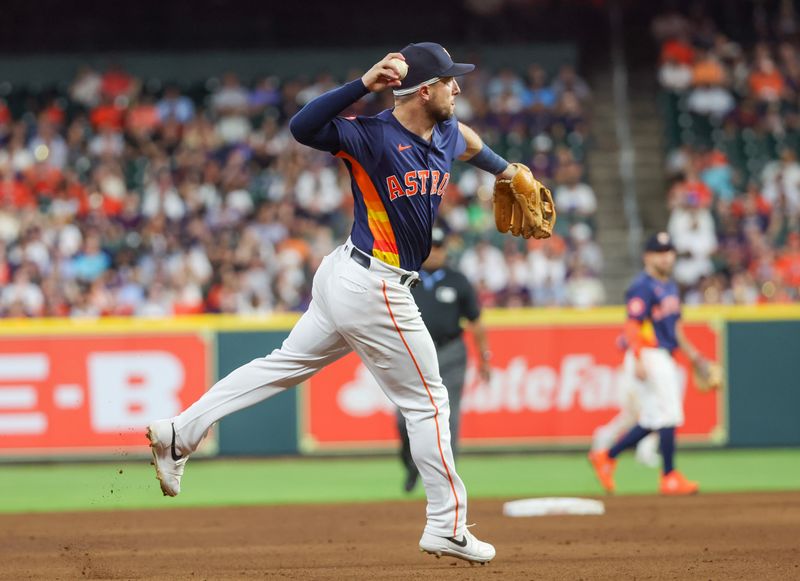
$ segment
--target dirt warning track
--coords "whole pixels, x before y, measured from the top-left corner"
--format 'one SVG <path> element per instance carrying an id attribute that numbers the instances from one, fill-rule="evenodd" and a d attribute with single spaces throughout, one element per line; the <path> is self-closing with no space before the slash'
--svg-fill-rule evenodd
<path id="1" fill-rule="evenodd" d="M 688 498 L 628 497 L 606 499 L 607 515 L 587 517 L 506 518 L 501 515 L 501 501 L 472 501 L 468 521 L 477 523 L 476 536 L 496 544 L 498 557 L 484 567 L 419 553 L 416 546 L 424 520 L 423 502 L 221 508 L 8 515 L 0 516 L 0 579 L 227 579 L 246 578 L 316 580 L 433 579 L 529 580 L 550 579 L 800 579 L 800 493 L 702 495 Z"/>

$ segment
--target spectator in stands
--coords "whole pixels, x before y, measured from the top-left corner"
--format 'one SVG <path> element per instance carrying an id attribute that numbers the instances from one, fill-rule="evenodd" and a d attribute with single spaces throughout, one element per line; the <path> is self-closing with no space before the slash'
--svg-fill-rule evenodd
<path id="1" fill-rule="evenodd" d="M 587 308 L 602 305 L 605 301 L 605 290 L 601 282 L 592 273 L 589 268 L 579 262 L 572 272 L 566 285 L 566 300 L 569 305 L 579 308 Z"/>
<path id="2" fill-rule="evenodd" d="M 5 285 L 0 294 L 0 302 L 7 316 L 26 316 L 31 317 L 41 315 L 44 304 L 44 297 L 40 287 L 33 279 L 30 266 L 24 265 L 17 268 L 13 275 L 11 284 Z"/>
<path id="3" fill-rule="evenodd" d="M 684 288 L 691 287 L 697 284 L 702 277 L 713 274 L 714 268 L 711 258 L 717 248 L 717 240 L 713 218 L 707 206 L 703 206 L 698 196 L 692 192 L 688 192 L 671 212 L 668 229 L 677 253 L 677 258 L 674 270 L 675 280 Z"/>
<path id="4" fill-rule="evenodd" d="M 562 180 L 555 190 L 555 202 L 559 212 L 560 231 L 565 231 L 573 224 L 582 222 L 592 225 L 597 208 L 597 200 L 593 189 L 586 183 L 581 181 L 582 171 L 581 165 L 573 161 L 563 168 L 561 176 Z"/>
<path id="5" fill-rule="evenodd" d="M 574 271 L 581 267 L 589 274 L 596 276 L 600 274 L 603 270 L 603 259 L 602 252 L 599 245 L 592 238 L 593 233 L 591 229 L 586 223 L 576 223 L 570 229 L 569 236 L 570 254 L 568 264 L 570 268 Z"/>
<path id="6" fill-rule="evenodd" d="M 693 206 L 709 208 L 713 201 L 713 191 L 697 176 L 693 164 L 687 170 L 684 176 L 679 176 L 677 180 L 669 192 L 668 197 L 668 204 L 670 208 Z"/>
<path id="7" fill-rule="evenodd" d="M 100 92 L 102 96 L 114 102 L 121 98 L 125 99 L 117 102 L 119 106 L 124 106 L 137 96 L 140 86 L 139 81 L 125 70 L 118 62 L 110 65 L 101 78 Z"/>
<path id="8" fill-rule="evenodd" d="M 733 181 L 733 169 L 730 165 L 727 156 L 722 152 L 713 148 L 705 154 L 702 163 L 702 169 L 699 176 L 700 180 L 710 189 L 713 194 L 715 199 L 721 199 L 727 202 L 731 201 L 735 193 Z"/>
<path id="9" fill-rule="evenodd" d="M 693 113 L 718 118 L 722 118 L 731 112 L 735 107 L 735 101 L 730 91 L 725 87 L 718 84 L 696 83 L 694 89 L 691 90 L 687 102 L 688 109 Z"/>
<path id="10" fill-rule="evenodd" d="M 749 272 L 745 271 L 741 271 L 734 274 L 729 288 L 725 293 L 723 302 L 727 304 L 738 304 L 750 305 L 758 303 L 759 292 L 755 282 Z"/>
<path id="11" fill-rule="evenodd" d="M 0 313 L 4 316 L 160 316 L 210 311 L 256 314 L 304 308 L 309 302 L 310 273 L 348 230 L 349 185 L 336 161 L 298 146 L 288 139 L 284 120 L 308 98 L 330 86 L 332 79 L 324 74 L 313 82 L 262 78 L 252 89 L 242 85 L 235 75 L 227 75 L 208 98 L 190 99 L 172 85 L 159 97 L 141 89 L 141 81 L 117 67 L 101 76 L 90 69 L 83 69 L 66 96 L 29 103 L 24 117 L 17 120 L 0 104 L 0 203 Z M 472 247 L 471 239 L 491 229 L 491 175 L 477 176 L 458 166 L 443 200 L 442 210 L 468 242 L 461 261 L 476 278 L 485 305 L 566 304 L 569 277 L 580 274 L 580 288 L 591 288 L 597 280 L 585 281 L 584 261 L 592 271 L 602 268 L 602 259 L 590 233 L 577 229 L 568 246 L 560 239 L 548 248 L 522 252 L 507 238 L 496 239 L 512 245 L 502 252 L 487 239 Z M 589 122 L 585 102 L 589 91 L 572 70 L 562 70 L 558 95 L 547 83 L 543 68 L 531 66 L 529 87 L 513 70 L 465 85 L 471 119 L 515 159 L 532 160 L 538 171 L 570 189 L 577 184 L 569 175 L 576 156 L 581 160 Z M 370 113 L 392 104 L 385 99 L 362 99 L 357 112 Z M 576 301 L 586 304 L 585 293 L 573 293 Z M 488 97 L 490 84 L 498 94 L 494 102 Z"/>
<path id="12" fill-rule="evenodd" d="M 507 68 L 501 70 L 498 75 L 490 80 L 487 89 L 487 94 L 490 101 L 498 101 L 505 98 L 512 99 L 521 102 L 525 93 L 526 88 L 522 80 L 512 69 Z"/>
<path id="13" fill-rule="evenodd" d="M 788 234 L 786 247 L 781 251 L 776 264 L 776 268 L 781 276 L 782 280 L 789 286 L 794 288 L 795 293 L 800 292 L 800 232 L 795 231 Z"/>
<path id="14" fill-rule="evenodd" d="M 659 82 L 664 89 L 674 92 L 681 92 L 686 90 L 692 85 L 692 69 L 690 65 L 677 59 L 675 55 L 671 54 L 667 54 L 659 69 L 658 76 Z"/>
<path id="15" fill-rule="evenodd" d="M 697 86 L 717 87 L 725 85 L 727 82 L 726 73 L 715 53 L 711 51 L 697 50 L 692 68 L 692 85 Z"/>
<path id="16" fill-rule="evenodd" d="M 797 160 L 797 155 L 792 149 L 784 148 L 781 152 L 779 160 L 772 161 L 765 166 L 762 172 L 761 178 L 764 196 L 770 203 L 775 204 L 780 196 L 785 196 L 788 211 L 793 214 L 800 212 L 800 164 Z"/>
<path id="17" fill-rule="evenodd" d="M 115 101 L 107 95 L 103 95 L 98 105 L 91 110 L 89 118 L 94 128 L 98 129 L 102 127 L 106 127 L 116 131 L 122 131 L 124 124 L 125 106 Z"/>
<path id="18" fill-rule="evenodd" d="M 779 101 L 784 95 L 785 86 L 783 78 L 772 59 L 768 57 L 762 57 L 757 63 L 756 69 L 752 72 L 749 78 L 749 88 L 754 97 L 759 101 L 766 102 L 772 102 Z"/>
<path id="19" fill-rule="evenodd" d="M 545 109 L 553 109 L 557 102 L 557 95 L 554 89 L 547 84 L 547 74 L 543 67 L 537 64 L 532 64 L 528 70 L 528 85 L 522 95 L 522 104 L 525 109 L 536 106 L 540 106 Z"/>
<path id="20" fill-rule="evenodd" d="M 158 215 L 162 215 L 173 221 L 180 221 L 185 215 L 185 203 L 176 190 L 171 173 L 167 168 L 160 168 L 146 187 L 143 195 L 141 211 L 144 216 L 151 217 Z"/>
<path id="21" fill-rule="evenodd" d="M 28 144 L 28 148 L 35 160 L 45 164 L 53 168 L 60 169 L 64 168 L 67 158 L 67 146 L 62 136 L 56 132 L 56 128 L 50 119 L 43 115 L 39 119 L 37 126 L 37 133 Z"/>
<path id="22" fill-rule="evenodd" d="M 737 234 L 742 235 L 751 227 L 757 228 L 760 232 L 764 233 L 768 230 L 772 210 L 771 205 L 760 192 L 756 183 L 752 180 L 748 185 L 747 191 L 733 202 L 731 206 L 731 212 L 738 225 L 738 230 Z"/>
<path id="23" fill-rule="evenodd" d="M 157 102 L 157 109 L 159 120 L 163 123 L 170 121 L 175 121 L 183 126 L 194 118 L 195 112 L 195 108 L 193 102 L 188 97 L 181 95 L 180 91 L 177 85 L 171 84 L 166 87 L 163 97 Z"/>
<path id="24" fill-rule="evenodd" d="M 561 98 L 566 93 L 572 93 L 581 103 L 588 102 L 591 97 L 591 92 L 587 82 L 578 75 L 573 66 L 569 65 L 563 65 L 560 69 L 557 77 L 552 86 L 557 98 Z"/>
<path id="25" fill-rule="evenodd" d="M 251 129 L 248 113 L 248 94 L 240 83 L 237 74 L 228 71 L 223 77 L 221 85 L 211 98 L 212 109 L 217 119 L 215 129 L 217 134 L 224 143 L 239 143 L 245 140 Z"/>
<path id="26" fill-rule="evenodd" d="M 280 105 L 281 97 L 278 78 L 269 76 L 271 77 L 266 77 L 259 81 L 250 93 L 249 98 L 250 115 L 263 115 L 268 108 L 276 111 Z"/>
<path id="27" fill-rule="evenodd" d="M 101 91 L 102 79 L 100 75 L 95 70 L 88 66 L 84 66 L 79 69 L 75 79 L 69 89 L 69 95 L 71 100 L 87 109 L 91 109 L 99 104 Z"/>
<path id="28" fill-rule="evenodd" d="M 560 236 L 555 235 L 546 241 L 536 241 L 531 239 L 528 250 L 529 275 L 528 286 L 530 296 L 534 305 L 547 306 L 560 306 L 565 304 L 567 299 L 566 280 L 567 282 L 566 245 Z"/>
<path id="29" fill-rule="evenodd" d="M 84 282 L 92 282 L 104 274 L 111 265 L 110 257 L 102 250 L 100 236 L 96 233 L 91 233 L 86 236 L 82 251 L 73 258 L 70 265 L 70 270 L 75 278 Z"/>
<path id="30" fill-rule="evenodd" d="M 481 238 L 475 246 L 466 250 L 462 256 L 459 266 L 460 269 L 473 285 L 480 285 L 491 293 L 499 293 L 507 287 L 509 278 L 508 269 L 503 252 L 490 244 L 486 238 Z"/>

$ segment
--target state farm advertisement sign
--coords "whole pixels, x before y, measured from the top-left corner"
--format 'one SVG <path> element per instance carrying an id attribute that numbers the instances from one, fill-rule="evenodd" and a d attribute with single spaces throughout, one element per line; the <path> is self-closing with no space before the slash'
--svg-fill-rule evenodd
<path id="1" fill-rule="evenodd" d="M 144 428 L 153 419 L 173 416 L 195 400 L 206 390 L 208 381 L 206 343 L 198 335 L 147 335 L 90 337 L 72 336 L 45 338 L 0 338 L 0 453 L 32 454 L 49 453 L 116 452 L 134 448 L 140 451 L 146 444 Z"/>
<path id="2" fill-rule="evenodd" d="M 614 417 L 619 410 L 619 388 L 623 353 L 617 346 L 621 325 L 592 325 L 588 326 L 548 326 L 489 330 L 488 336 L 493 356 L 493 375 L 490 384 L 480 381 L 473 364 L 469 364 L 462 402 L 461 438 L 464 445 L 504 445 L 577 443 L 588 442 L 594 430 Z M 359 448 L 395 444 L 397 440 L 393 406 L 357 357 L 352 354 L 314 375 L 304 393 L 306 445 L 308 449 Z M 687 421 L 680 430 L 681 438 L 709 441 L 720 423 L 720 393 L 701 394 L 694 388 L 687 363 L 679 358 Z M 710 326 L 686 325 L 687 335 L 707 357 L 717 360 L 717 336 Z"/>

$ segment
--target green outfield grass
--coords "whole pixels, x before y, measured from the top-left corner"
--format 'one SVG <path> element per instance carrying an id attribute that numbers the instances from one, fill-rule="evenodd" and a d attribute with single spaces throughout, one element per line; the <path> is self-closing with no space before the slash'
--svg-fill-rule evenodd
<path id="1" fill-rule="evenodd" d="M 400 491 L 403 473 L 398 461 L 393 458 L 348 458 L 192 461 L 188 464 L 181 495 L 176 498 L 163 498 L 148 461 L 93 464 L 0 465 L 0 512 L 15 512 L 134 508 L 168 508 L 177 507 L 393 500 L 423 497 L 421 486 L 410 496 Z M 511 498 L 557 495 L 600 495 L 600 489 L 583 454 L 536 454 L 526 455 L 463 456 L 457 465 L 472 498 Z M 800 450 L 682 451 L 677 464 L 689 477 L 700 480 L 703 492 L 766 491 L 800 489 Z M 651 494 L 657 490 L 657 471 L 637 465 L 629 454 L 620 461 L 617 480 L 619 494 Z"/>

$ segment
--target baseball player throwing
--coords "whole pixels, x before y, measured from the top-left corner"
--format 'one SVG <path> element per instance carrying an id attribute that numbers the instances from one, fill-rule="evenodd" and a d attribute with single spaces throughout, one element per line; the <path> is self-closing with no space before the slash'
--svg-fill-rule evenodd
<path id="1" fill-rule="evenodd" d="M 427 496 L 427 523 L 418 545 L 422 551 L 484 563 L 495 557 L 495 547 L 472 536 L 466 525 L 467 495 L 454 464 L 450 443 L 448 396 L 439 373 L 435 348 L 409 290 L 418 282 L 418 269 L 431 249 L 431 230 L 448 183 L 453 159 L 462 159 L 497 176 L 495 199 L 498 225 L 515 235 L 549 237 L 556 217 L 550 194 L 523 165 L 508 163 L 483 144 L 478 135 L 453 117 L 455 99 L 460 91 L 456 78 L 473 70 L 475 65 L 454 63 L 445 49 L 436 43 L 418 43 L 386 56 L 359 78 L 310 101 L 290 122 L 290 131 L 300 143 L 331 153 L 343 161 L 350 173 L 354 198 L 354 224 L 348 240 L 324 258 L 313 280 L 311 303 L 280 348 L 233 371 L 177 417 L 153 422 L 147 429 L 157 474 L 164 495 L 178 495 L 185 463 L 212 425 L 222 417 L 259 402 L 308 379 L 320 369 L 354 350 L 405 417 L 415 464 L 419 469 Z M 366 94 L 392 88 L 396 106 L 373 117 L 340 118 L 336 116 Z"/>
<path id="2" fill-rule="evenodd" d="M 635 446 L 652 432 L 658 432 L 663 465 L 660 492 L 665 495 L 685 495 L 698 493 L 699 484 L 688 480 L 674 467 L 675 429 L 683 424 L 683 393 L 674 354 L 679 347 L 695 365 L 704 360 L 696 348 L 686 339 L 681 326 L 681 307 L 677 286 L 671 277 L 675 259 L 675 252 L 668 233 L 660 232 L 647 241 L 644 254 L 644 271 L 632 283 L 626 294 L 628 320 L 625 333 L 628 346 L 624 364 L 625 375 L 636 380 L 638 392 L 638 422 L 609 450 L 594 450 L 588 455 L 598 479 L 608 493 L 615 490 L 614 474 L 617 456 L 623 451 Z"/>

